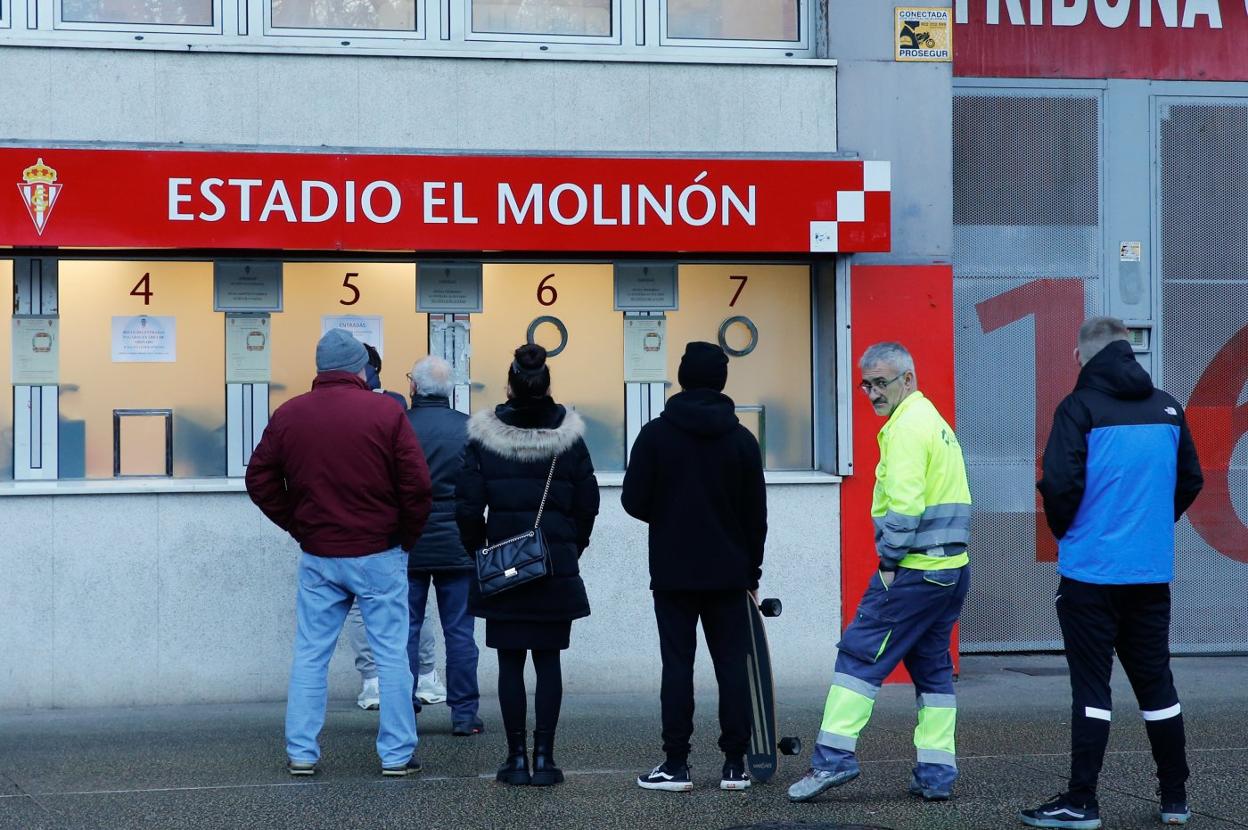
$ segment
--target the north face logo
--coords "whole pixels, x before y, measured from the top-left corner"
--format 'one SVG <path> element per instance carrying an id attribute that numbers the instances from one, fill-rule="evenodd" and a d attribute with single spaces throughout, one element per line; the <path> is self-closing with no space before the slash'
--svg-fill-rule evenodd
<path id="1" fill-rule="evenodd" d="M 1177 417 L 1178 411 L 1173 407 L 1167 407 L 1163 410 L 1166 414 Z"/>

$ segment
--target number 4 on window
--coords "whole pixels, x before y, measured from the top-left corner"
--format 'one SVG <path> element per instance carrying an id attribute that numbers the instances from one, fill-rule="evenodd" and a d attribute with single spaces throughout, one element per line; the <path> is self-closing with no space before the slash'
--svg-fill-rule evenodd
<path id="1" fill-rule="evenodd" d="M 142 276 L 129 293 L 132 296 L 139 296 L 143 297 L 144 305 L 150 305 L 150 301 L 153 294 L 151 289 L 150 271 Z"/>

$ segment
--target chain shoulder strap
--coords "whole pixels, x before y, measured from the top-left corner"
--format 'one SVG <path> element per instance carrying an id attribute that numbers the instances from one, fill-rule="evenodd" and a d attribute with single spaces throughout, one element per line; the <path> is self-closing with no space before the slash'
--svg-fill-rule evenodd
<path id="1" fill-rule="evenodd" d="M 544 511 L 544 509 L 552 482 L 556 464 L 559 456 L 556 454 L 552 460 L 538 512 L 536 517 L 534 529 L 539 529 Z"/>

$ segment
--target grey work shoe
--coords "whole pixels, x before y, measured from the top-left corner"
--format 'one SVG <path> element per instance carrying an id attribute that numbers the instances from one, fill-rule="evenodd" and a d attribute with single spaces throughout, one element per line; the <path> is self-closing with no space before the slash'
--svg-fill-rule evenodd
<path id="1" fill-rule="evenodd" d="M 911 781 L 909 787 L 909 793 L 930 802 L 945 801 L 951 799 L 951 789 L 946 787 L 931 786 L 920 783 L 916 776 L 912 775 Z"/>
<path id="2" fill-rule="evenodd" d="M 789 787 L 788 794 L 789 799 L 794 802 L 804 802 L 812 800 L 827 790 L 847 783 L 857 778 L 860 774 L 860 770 L 856 769 L 844 770 L 833 772 L 811 769 L 805 776 Z"/>
<path id="3" fill-rule="evenodd" d="M 316 762 L 296 761 L 288 758 L 287 769 L 290 775 L 295 776 L 312 776 L 317 772 Z"/>

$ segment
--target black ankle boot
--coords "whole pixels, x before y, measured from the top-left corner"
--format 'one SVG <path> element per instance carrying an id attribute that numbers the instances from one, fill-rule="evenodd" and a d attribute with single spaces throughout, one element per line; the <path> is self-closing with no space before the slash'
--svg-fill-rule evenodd
<path id="1" fill-rule="evenodd" d="M 530 785 L 531 779 L 527 751 L 526 732 L 522 730 L 517 732 L 507 732 L 508 746 L 508 755 L 496 773 L 496 781 L 512 785 Z"/>
<path id="2" fill-rule="evenodd" d="M 531 782 L 535 786 L 549 786 L 564 782 L 563 772 L 556 766 L 553 755 L 554 730 L 535 730 L 534 735 L 533 764 L 533 770 Z"/>

